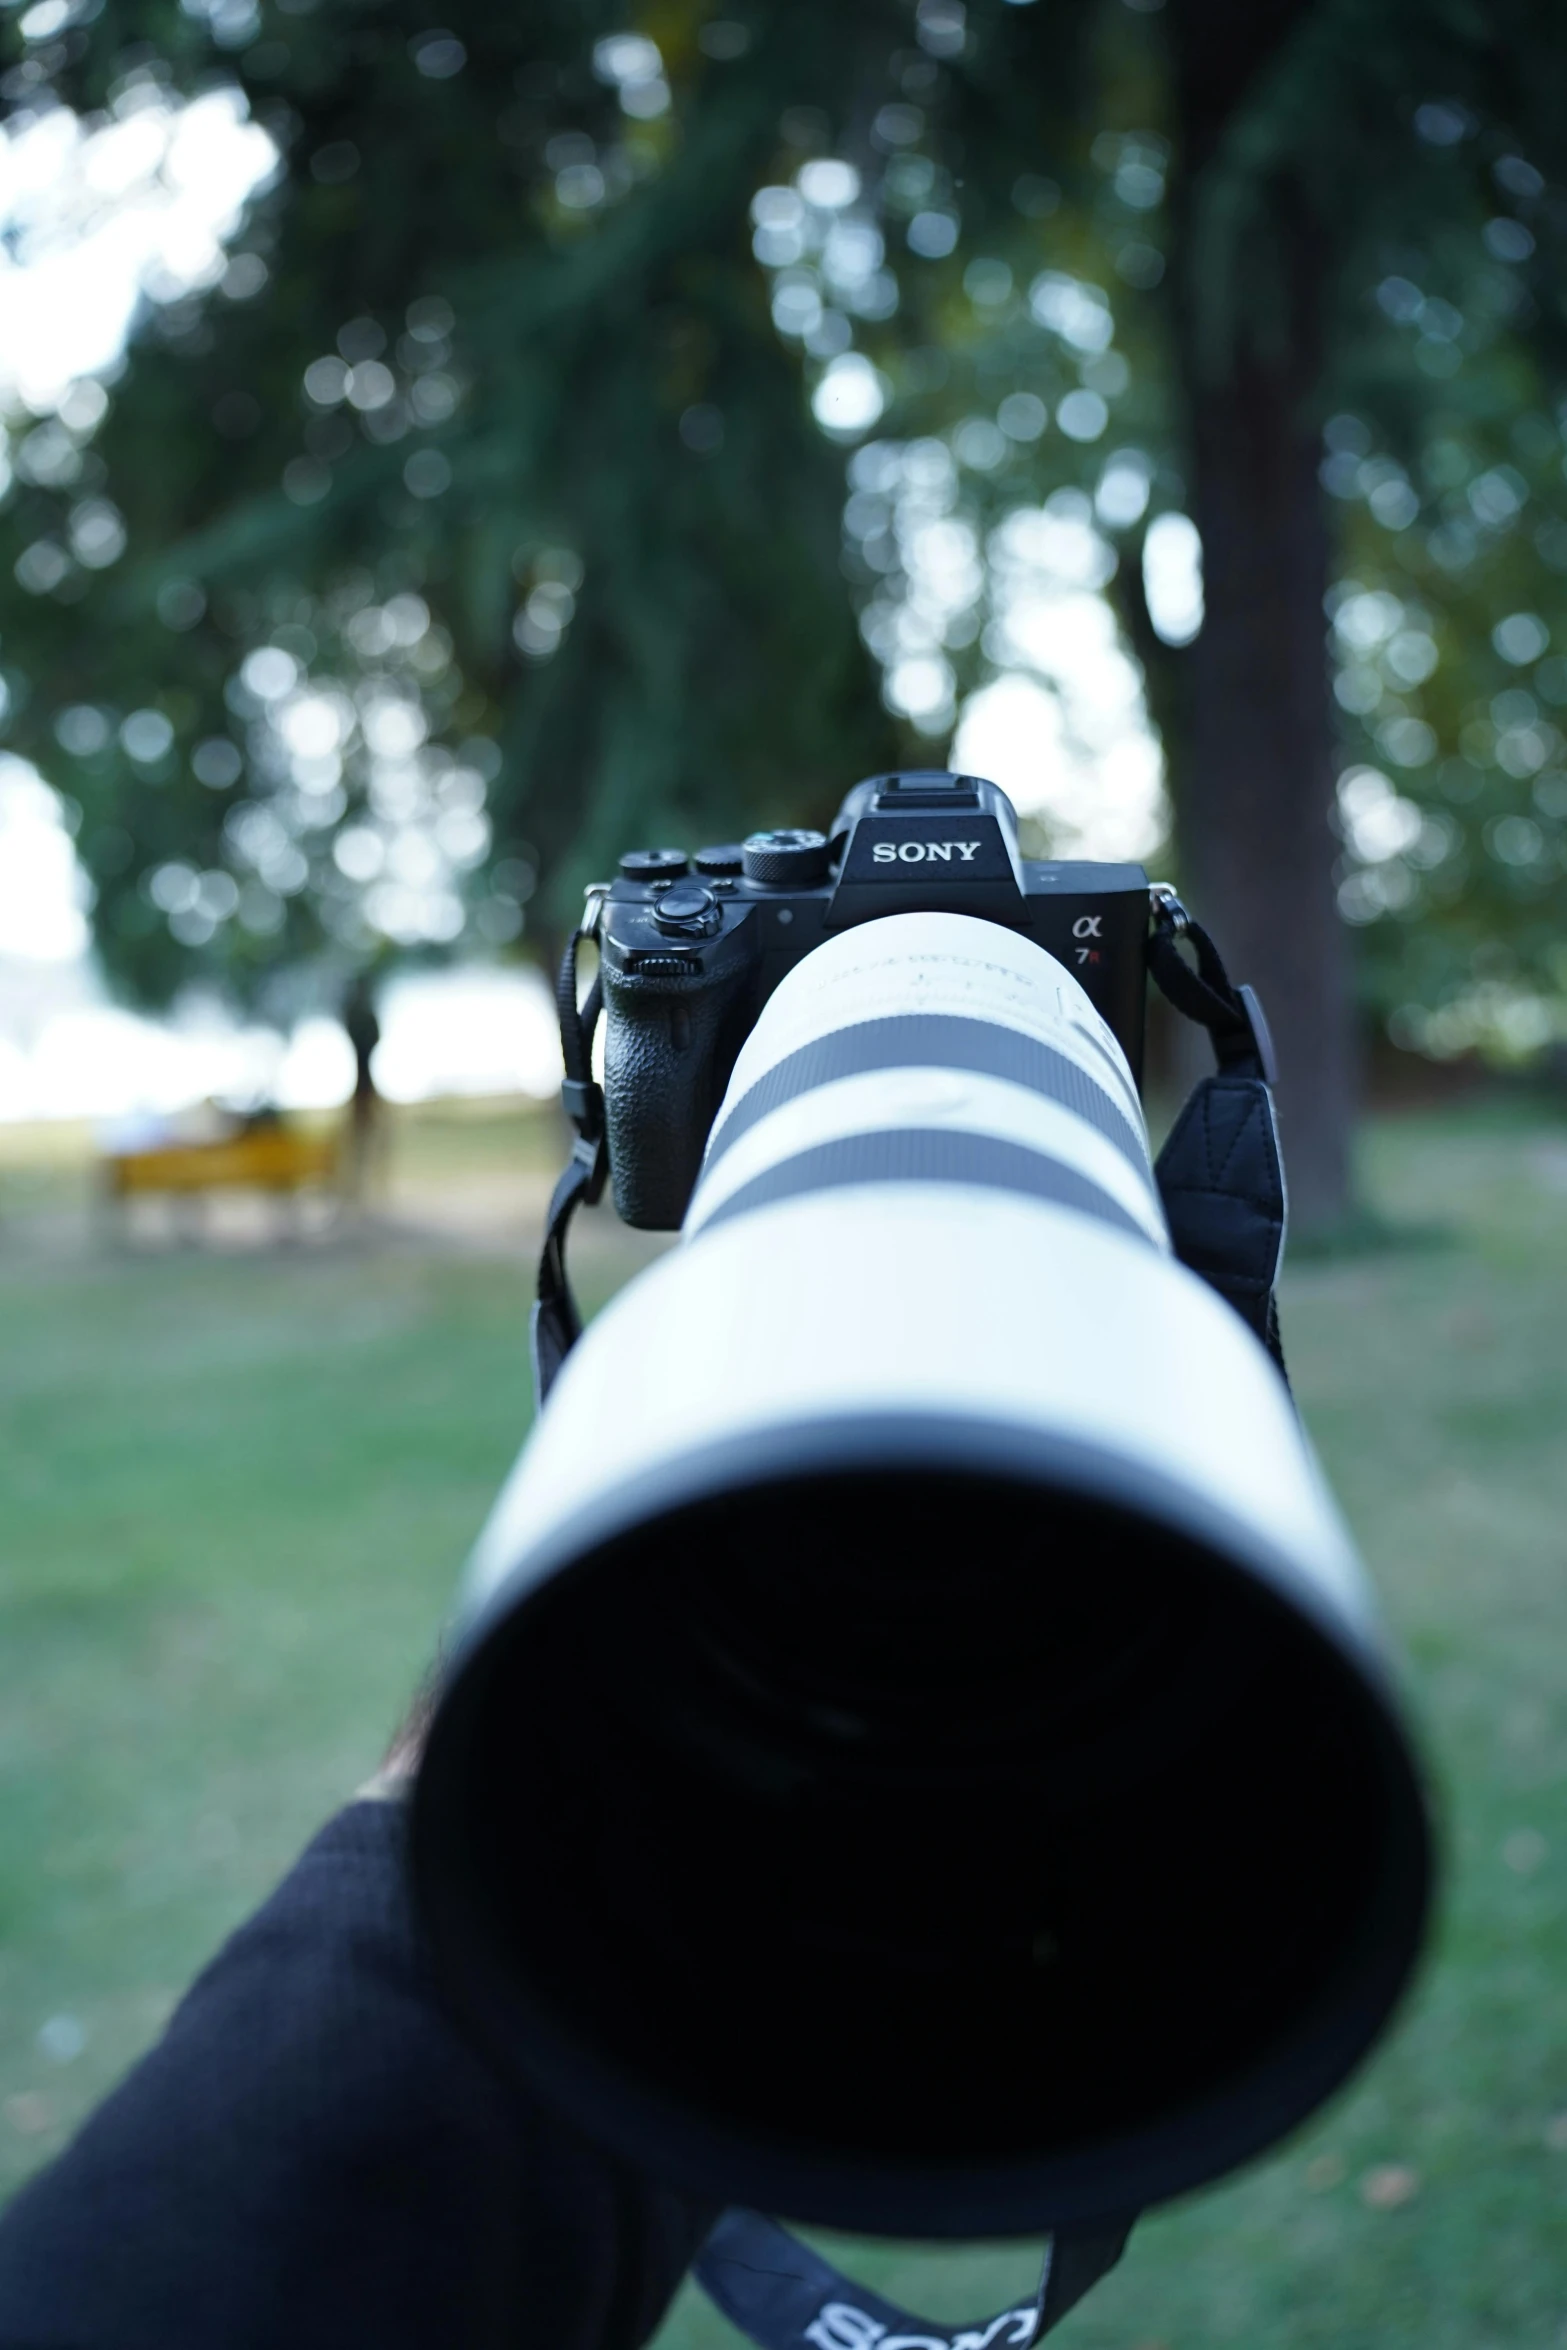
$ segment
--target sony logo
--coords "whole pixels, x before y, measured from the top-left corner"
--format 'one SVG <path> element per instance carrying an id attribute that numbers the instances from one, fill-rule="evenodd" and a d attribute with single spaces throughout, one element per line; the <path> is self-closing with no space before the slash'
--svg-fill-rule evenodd
<path id="1" fill-rule="evenodd" d="M 900 842 L 885 840 L 877 841 L 872 847 L 872 860 L 877 863 L 938 861 L 951 862 L 955 854 L 962 863 L 971 862 L 981 847 L 981 841 L 945 841 L 906 839 Z"/>

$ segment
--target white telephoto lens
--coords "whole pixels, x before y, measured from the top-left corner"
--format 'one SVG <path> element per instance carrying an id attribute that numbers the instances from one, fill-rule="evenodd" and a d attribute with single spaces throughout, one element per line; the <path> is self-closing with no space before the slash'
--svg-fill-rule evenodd
<path id="1" fill-rule="evenodd" d="M 414 1863 L 425 1917 L 451 1996 L 513 2068 L 625 2155 L 719 2201 L 889 2235 L 984 2236 L 1104 2222 L 1209 2181 L 1291 2128 L 1340 2082 L 1376 2037 L 1414 1962 L 1430 1878 L 1424 1804 L 1363 1575 L 1277 1367 L 1239 1314 L 1172 1254 L 1137 1090 L 1117 1042 L 1070 973 L 1025 936 L 970 917 L 919 912 L 868 922 L 829 939 L 780 980 L 739 1053 L 678 1243 L 589 1324 L 474 1551 L 458 1642 L 414 1804 Z"/>

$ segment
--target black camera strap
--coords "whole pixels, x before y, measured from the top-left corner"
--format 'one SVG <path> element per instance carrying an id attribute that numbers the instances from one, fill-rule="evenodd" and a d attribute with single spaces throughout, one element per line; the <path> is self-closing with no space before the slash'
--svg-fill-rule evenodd
<path id="1" fill-rule="evenodd" d="M 1157 892 L 1146 954 L 1150 973 L 1173 1008 L 1208 1030 L 1219 1068 L 1193 1088 L 1156 1160 L 1155 1174 L 1177 1258 L 1222 1295 L 1261 1339 L 1282 1374 L 1285 1370 L 1275 1294 L 1287 1230 L 1287 1194 L 1273 1090 L 1277 1075 L 1272 1043 L 1259 1000 L 1249 986 L 1231 984 L 1213 940 L 1188 914 L 1172 891 Z M 1194 951 L 1195 966 L 1176 943 L 1184 938 Z"/>
<path id="2" fill-rule="evenodd" d="M 576 1131 L 571 1157 L 554 1188 L 547 1215 L 530 1330 L 536 1408 L 541 1408 L 568 1352 L 581 1334 L 581 1318 L 570 1284 L 565 1255 L 568 1232 L 578 1206 L 598 1202 L 609 1170 L 603 1093 L 592 1076 L 592 1042 L 602 1004 L 602 986 L 597 976 L 580 1007 L 578 1001 L 578 952 L 583 940 L 593 937 L 598 906 L 592 904 L 588 921 L 573 934 L 563 957 L 555 986 L 565 1078 L 562 1088 L 562 1104 Z"/>
<path id="3" fill-rule="evenodd" d="M 1096 2230 L 1057 2234 L 1046 2243 L 1039 2287 L 1033 2298 L 971 2325 L 957 2326 L 916 2317 L 853 2281 L 776 2222 L 756 2213 L 732 2208 L 718 2221 L 695 2266 L 695 2277 L 719 2309 L 762 2350 L 993 2350 L 1030 2350 L 1120 2258 L 1133 2222 L 1108 2223 Z"/>

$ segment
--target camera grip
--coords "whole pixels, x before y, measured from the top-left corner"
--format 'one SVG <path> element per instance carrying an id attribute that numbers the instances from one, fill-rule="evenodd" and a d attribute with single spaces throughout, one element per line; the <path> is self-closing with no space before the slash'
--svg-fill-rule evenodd
<path id="1" fill-rule="evenodd" d="M 624 1223 L 640 1229 L 673 1231 L 681 1225 L 739 1040 L 729 1035 L 731 1009 L 746 983 L 743 970 L 718 980 L 711 975 L 682 980 L 640 978 L 604 965 L 606 1123 L 615 1206 Z"/>

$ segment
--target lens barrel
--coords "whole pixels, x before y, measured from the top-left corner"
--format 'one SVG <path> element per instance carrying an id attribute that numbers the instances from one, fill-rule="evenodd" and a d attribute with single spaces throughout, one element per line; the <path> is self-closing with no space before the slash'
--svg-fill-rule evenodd
<path id="1" fill-rule="evenodd" d="M 960 916 L 917 913 L 856 926 L 807 957 L 779 985 L 740 1054 L 678 1247 L 606 1308 L 573 1353 L 472 1560 L 462 1629 L 415 1796 L 413 1862 L 425 1919 L 450 1992 L 501 2060 L 632 2160 L 716 2199 L 855 2229 L 934 2237 L 1030 2232 L 1124 2214 L 1204 2183 L 1289 2130 L 1345 2077 L 1377 2037 L 1416 1957 L 1431 1873 L 1425 1805 L 1361 1572 L 1276 1369 L 1235 1312 L 1172 1258 L 1135 1087 L 1111 1034 L 1067 971 L 1019 934 Z"/>

